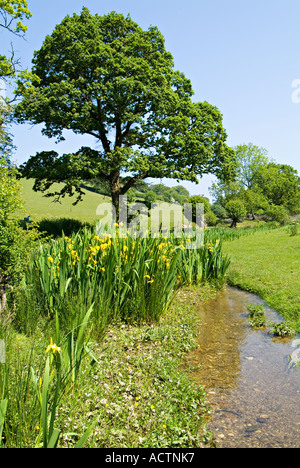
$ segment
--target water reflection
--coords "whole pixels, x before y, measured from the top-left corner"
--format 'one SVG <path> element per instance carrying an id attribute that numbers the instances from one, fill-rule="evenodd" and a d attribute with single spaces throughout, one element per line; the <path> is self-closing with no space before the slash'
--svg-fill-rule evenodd
<path id="1" fill-rule="evenodd" d="M 228 287 L 226 291 L 220 292 L 216 299 L 207 302 L 199 307 L 199 313 L 202 320 L 201 330 L 198 340 L 199 347 L 188 356 L 188 365 L 193 366 L 202 365 L 192 374 L 196 381 L 205 387 L 212 412 L 209 429 L 215 433 L 218 447 L 300 447 L 300 370 L 289 366 L 289 356 L 293 351 L 290 339 L 272 339 L 266 331 L 252 330 L 247 321 L 247 304 L 262 303 L 259 297 Z M 269 321 L 280 321 L 281 317 L 264 303 Z"/>

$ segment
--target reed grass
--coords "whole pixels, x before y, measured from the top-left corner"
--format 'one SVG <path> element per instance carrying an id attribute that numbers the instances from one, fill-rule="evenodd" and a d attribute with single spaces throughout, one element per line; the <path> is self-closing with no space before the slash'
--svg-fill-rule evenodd
<path id="1" fill-rule="evenodd" d="M 108 236 L 100 238 L 91 230 L 86 228 L 71 237 L 64 236 L 60 239 L 41 244 L 32 254 L 19 295 L 30 304 L 35 296 L 36 310 L 44 309 L 44 313 L 50 318 L 55 316 L 56 311 L 67 325 L 71 315 L 78 314 L 77 309 L 83 308 L 88 309 L 93 305 L 93 316 L 101 333 L 111 321 L 120 319 L 137 323 L 156 321 L 166 312 L 179 288 L 184 285 L 199 284 L 209 281 L 224 281 L 230 262 L 229 257 L 222 254 L 222 244 L 218 240 L 214 243 L 207 242 L 199 249 L 192 250 L 185 248 L 189 239 L 159 238 L 136 239 L 132 236 L 112 238 Z"/>
<path id="2" fill-rule="evenodd" d="M 22 282 L 9 299 L 10 309 L 12 313 L 12 324 L 6 324 L 0 335 L 7 345 L 7 363 L 0 366 L 0 432 L 2 445 L 6 447 L 35 447 L 54 448 L 61 445 L 62 440 L 71 439 L 73 447 L 81 447 L 87 443 L 95 425 L 99 428 L 98 418 L 87 419 L 73 435 L 66 434 L 60 414 L 61 408 L 66 408 L 68 400 L 78 394 L 85 378 L 93 379 L 94 369 L 101 367 L 99 347 L 109 328 L 117 326 L 122 334 L 123 327 L 133 330 L 143 327 L 152 333 L 154 324 L 161 322 L 166 316 L 180 288 L 184 286 L 224 282 L 230 261 L 222 252 L 222 242 L 206 242 L 201 248 L 194 250 L 186 249 L 189 239 L 159 238 L 138 239 L 132 236 L 112 238 L 108 236 L 98 237 L 91 229 L 85 228 L 70 237 L 63 235 L 60 239 L 44 241 L 32 251 Z M 144 446 L 153 440 L 159 445 L 163 439 L 168 445 L 181 437 L 178 447 L 196 443 L 190 439 L 187 420 L 182 426 L 179 411 L 175 424 L 171 421 L 174 408 L 170 407 L 165 426 L 169 432 L 165 432 L 162 440 L 159 434 L 142 436 Z M 187 327 L 180 328 L 174 324 L 171 338 L 180 332 L 183 338 L 179 349 L 188 350 Z M 177 379 L 183 389 L 188 393 L 188 380 Z M 191 405 L 195 405 L 196 391 L 189 390 Z M 167 370 L 167 359 L 158 352 L 157 359 L 163 359 L 163 364 Z M 195 425 L 203 423 L 194 412 Z M 152 420 L 156 414 L 152 407 L 148 405 Z M 133 406 L 136 415 L 139 407 L 137 399 Z M 172 378 L 169 383 L 168 394 L 172 394 Z M 177 362 L 171 373 L 177 375 Z M 158 325 L 157 334 L 164 330 Z M 189 313 L 185 305 L 184 314 Z"/>

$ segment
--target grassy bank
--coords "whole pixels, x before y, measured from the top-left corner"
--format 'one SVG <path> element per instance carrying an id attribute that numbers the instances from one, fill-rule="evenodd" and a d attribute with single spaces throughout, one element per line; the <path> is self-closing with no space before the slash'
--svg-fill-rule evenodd
<path id="1" fill-rule="evenodd" d="M 257 294 L 267 301 L 269 305 L 273 307 L 300 333 L 300 235 L 291 236 L 290 228 L 283 228 L 275 230 L 255 233 L 251 236 L 238 238 L 230 242 L 224 242 L 223 247 L 224 252 L 231 256 L 231 265 L 228 272 L 228 279 L 231 284 Z"/>
<path id="2" fill-rule="evenodd" d="M 183 362 L 185 354 L 195 347 L 195 341 L 199 319 L 196 312 L 196 304 L 215 292 L 207 287 L 199 291 L 182 291 L 177 297 L 169 312 L 161 320 L 159 324 L 136 326 L 120 324 L 111 328 L 102 347 L 98 351 L 100 365 L 93 371 L 92 378 L 88 379 L 79 392 L 75 392 L 72 404 L 68 404 L 62 421 L 64 433 L 76 430 L 82 433 L 86 427 L 86 414 L 91 420 L 97 418 L 99 422 L 90 441 L 90 447 L 158 448 L 197 447 L 212 443 L 212 435 L 205 430 L 205 421 L 208 410 L 205 405 L 205 394 L 203 389 L 192 382 L 188 372 L 183 370 Z M 70 441 L 66 437 L 62 444 L 67 446 Z"/>
<path id="3" fill-rule="evenodd" d="M 81 370 L 75 382 L 61 394 L 56 404 L 55 429 L 60 432 L 58 447 L 73 447 L 89 426 L 94 423 L 93 429 L 85 446 L 102 448 L 117 447 L 127 448 L 146 447 L 156 448 L 197 447 L 212 443 L 212 435 L 206 432 L 205 423 L 207 412 L 204 389 L 192 382 L 188 372 L 183 365 L 185 354 L 196 346 L 196 338 L 199 319 L 196 311 L 197 303 L 215 294 L 213 287 L 206 286 L 181 290 L 170 309 L 157 324 L 131 325 L 121 322 L 113 324 L 109 327 L 105 340 L 99 344 L 91 335 L 89 345 L 90 352 L 83 356 Z M 35 335 L 30 338 L 16 333 L 10 328 L 6 340 L 7 364 L 0 369 L 0 387 L 5 388 L 5 395 L 8 402 L 2 441 L 5 448 L 42 446 L 41 429 L 40 402 L 43 398 L 45 383 L 43 378 L 49 340 L 56 332 L 48 325 L 41 334 L 44 323 L 40 323 Z M 35 392 L 32 384 L 32 374 L 37 383 Z M 55 401 L 49 398 L 49 412 Z"/>

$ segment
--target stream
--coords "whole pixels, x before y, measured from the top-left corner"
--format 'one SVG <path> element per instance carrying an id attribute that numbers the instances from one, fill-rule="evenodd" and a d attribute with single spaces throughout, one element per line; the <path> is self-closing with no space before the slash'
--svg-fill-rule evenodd
<path id="1" fill-rule="evenodd" d="M 265 330 L 252 329 L 248 322 L 247 304 L 264 304 L 268 321 L 279 323 L 284 319 L 257 296 L 232 288 L 228 287 L 214 298 L 199 307 L 201 327 L 198 339 L 198 349 L 189 354 L 187 359 L 190 368 L 196 368 L 192 373 L 193 378 L 206 389 L 207 403 L 211 411 L 208 428 L 214 435 L 218 448 L 300 448 L 300 369 L 290 365 L 290 356 L 294 350 L 292 343 L 295 338 L 275 338 Z"/>

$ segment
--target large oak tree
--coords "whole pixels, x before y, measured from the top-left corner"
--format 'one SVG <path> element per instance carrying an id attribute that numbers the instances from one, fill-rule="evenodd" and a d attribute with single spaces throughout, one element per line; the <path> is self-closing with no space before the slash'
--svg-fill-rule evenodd
<path id="1" fill-rule="evenodd" d="M 222 124 L 222 116 L 217 108 L 206 102 L 194 103 L 191 83 L 183 74 L 175 70 L 172 56 L 165 48 L 163 36 L 157 28 L 151 26 L 146 32 L 128 17 L 113 12 L 105 16 L 93 15 L 84 7 L 80 15 L 67 16 L 45 40 L 40 50 L 34 53 L 32 70 L 20 79 L 17 93 L 22 99 L 15 110 L 18 121 L 44 125 L 42 132 L 49 137 L 56 137 L 58 141 L 64 139 L 64 130 L 71 130 L 77 134 L 93 135 L 100 144 L 99 150 L 83 147 L 74 154 L 59 155 L 56 151 L 42 152 L 30 157 L 22 169 L 23 176 L 35 179 L 35 190 L 47 191 L 54 182 L 65 182 L 64 188 L 59 192 L 51 193 L 56 196 L 77 195 L 77 201 L 82 198 L 81 181 L 99 177 L 109 182 L 113 203 L 118 208 L 119 195 L 125 194 L 137 181 L 149 178 L 169 178 L 198 182 L 199 176 L 210 173 L 221 179 L 231 179 L 235 170 L 235 152 L 226 145 L 227 136 Z M 126 183 L 121 183 L 122 174 L 126 174 Z"/>

